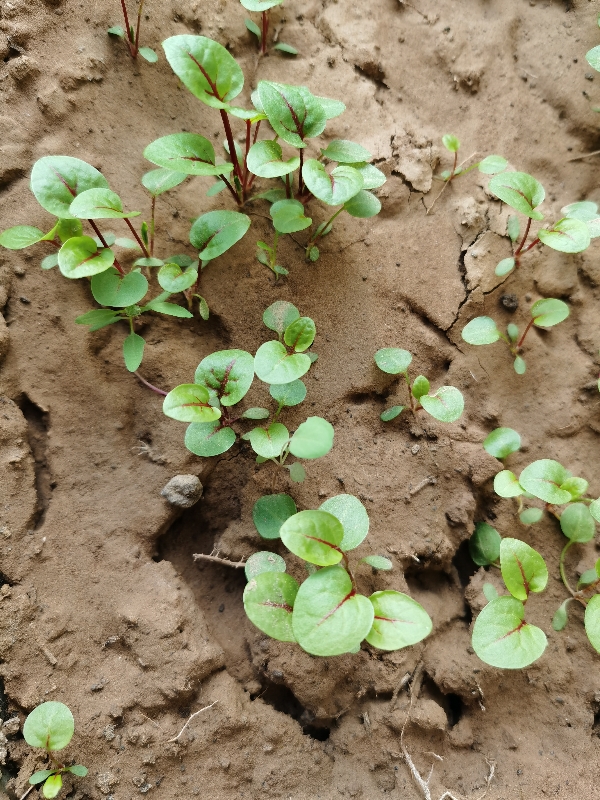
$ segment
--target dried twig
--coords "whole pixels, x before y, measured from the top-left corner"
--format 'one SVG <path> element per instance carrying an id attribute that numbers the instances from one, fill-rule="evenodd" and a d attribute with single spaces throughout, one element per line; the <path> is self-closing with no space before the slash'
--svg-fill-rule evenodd
<path id="1" fill-rule="evenodd" d="M 244 568 L 246 564 L 246 561 L 233 562 L 225 558 L 220 558 L 217 551 L 216 553 L 206 554 L 193 554 L 194 561 L 203 560 L 234 568 Z"/>
<path id="2" fill-rule="evenodd" d="M 203 712 L 213 707 L 218 701 L 218 699 L 211 704 L 193 713 L 189 718 L 177 736 L 174 737 L 168 740 L 168 743 L 176 742 L 183 733 L 192 720 L 197 716 Z"/>

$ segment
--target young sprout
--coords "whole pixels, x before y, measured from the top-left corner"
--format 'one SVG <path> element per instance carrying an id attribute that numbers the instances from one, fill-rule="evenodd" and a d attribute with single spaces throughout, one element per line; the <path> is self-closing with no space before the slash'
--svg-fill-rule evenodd
<path id="1" fill-rule="evenodd" d="M 283 3 L 283 0 L 240 0 L 243 7 L 248 11 L 261 13 L 261 24 L 260 28 L 252 19 L 245 19 L 246 28 L 257 37 L 259 46 L 260 54 L 265 55 L 267 51 L 267 43 L 269 23 L 269 13 L 270 9 Z M 298 51 L 290 45 L 278 41 L 272 48 L 291 55 L 297 55 Z"/>
<path id="2" fill-rule="evenodd" d="M 55 798 L 62 787 L 62 775 L 68 772 L 83 778 L 88 774 L 87 768 L 79 764 L 67 766 L 59 761 L 55 756 L 56 752 L 65 748 L 71 740 L 74 732 L 74 721 L 72 713 L 65 704 L 53 701 L 47 701 L 36 707 L 27 717 L 23 729 L 23 735 L 26 741 L 30 746 L 43 749 L 50 763 L 48 769 L 35 772 L 29 779 L 29 783 L 33 785 L 43 784 L 42 793 L 45 798 Z"/>
<path id="3" fill-rule="evenodd" d="M 130 23 L 126 4 L 126 0 L 121 0 L 121 8 L 125 27 L 118 26 L 114 26 L 108 29 L 108 34 L 116 36 L 126 41 L 130 55 L 135 60 L 138 54 L 150 63 L 156 63 L 159 57 L 151 47 L 140 47 L 139 45 L 141 18 L 145 0 L 139 0 L 137 12 L 137 23 L 135 29 Z"/>
<path id="4" fill-rule="evenodd" d="M 368 597 L 359 593 L 355 571 L 363 563 L 377 570 L 392 570 L 392 561 L 376 554 L 362 558 L 351 568 L 348 553 L 363 542 L 369 530 L 369 519 L 365 508 L 355 496 L 344 494 L 330 498 L 316 510 L 297 511 L 293 499 L 286 494 L 262 496 L 254 506 L 253 516 L 259 535 L 271 540 L 281 539 L 286 548 L 305 563 L 309 575 L 301 585 L 286 572 L 285 561 L 272 553 L 260 552 L 251 557 L 246 566 L 248 582 L 243 597 L 246 613 L 255 626 L 272 638 L 287 642 L 296 642 L 310 655 L 331 656 L 358 652 L 363 640 L 379 650 L 396 650 L 419 642 L 432 631 L 431 619 L 423 607 L 407 595 L 391 590 L 377 591 Z"/>
<path id="5" fill-rule="evenodd" d="M 263 319 L 265 325 L 278 334 L 278 339 L 264 343 L 254 356 L 243 350 L 225 350 L 211 354 L 201 361 L 196 371 L 193 384 L 180 385 L 164 396 L 163 410 L 166 415 L 177 420 L 190 423 L 185 435 L 185 445 L 194 454 L 203 457 L 219 455 L 230 449 L 239 437 L 232 426 L 238 422 L 249 420 L 264 420 L 263 424 L 243 433 L 240 438 L 249 442 L 257 457 L 257 464 L 269 460 L 289 470 L 291 481 L 302 482 L 305 478 L 305 469 L 299 461 L 286 465 L 288 456 L 310 460 L 325 456 L 333 447 L 334 429 L 326 419 L 314 416 L 301 423 L 293 434 L 278 420 L 282 409 L 300 404 L 306 396 L 306 387 L 300 379 L 310 368 L 317 355 L 307 353 L 315 338 L 316 328 L 314 320 L 301 316 L 294 305 L 278 300 L 264 312 Z M 278 403 L 274 411 L 260 407 L 250 407 L 243 411 L 233 408 L 247 395 L 256 376 L 269 385 L 270 396 Z"/>
<path id="6" fill-rule="evenodd" d="M 600 222 L 597 205 L 588 201 L 570 204 L 561 209 L 563 216 L 549 227 L 540 229 L 528 244 L 532 220 L 543 221 L 543 215 L 538 209 L 545 197 L 545 191 L 541 183 L 529 174 L 521 172 L 504 172 L 493 177 L 488 186 L 489 191 L 509 206 L 528 217 L 524 233 L 519 243 L 520 226 L 518 217 L 510 216 L 508 222 L 508 234 L 515 248 L 512 257 L 501 260 L 495 270 L 496 275 L 505 276 L 520 265 L 522 256 L 540 243 L 560 252 L 573 254 L 584 251 L 590 244 L 591 239 L 600 236 Z"/>
<path id="7" fill-rule="evenodd" d="M 511 354 L 514 358 L 514 369 L 517 374 L 524 374 L 526 370 L 526 363 L 520 354 L 526 337 L 532 326 L 543 328 L 550 328 L 565 320 L 569 315 L 569 307 L 561 300 L 550 298 L 544 298 L 535 302 L 530 309 L 531 318 L 521 336 L 517 326 L 511 323 L 507 327 L 507 335 L 501 332 L 492 318 L 485 316 L 473 318 L 464 328 L 461 333 L 462 339 L 471 345 L 484 345 L 491 344 L 501 339 L 506 343 Z"/>
<path id="8" fill-rule="evenodd" d="M 436 419 L 443 422 L 456 422 L 461 416 L 464 409 L 464 398 L 459 390 L 451 386 L 442 386 L 434 392 L 430 392 L 430 384 L 427 378 L 422 375 L 417 376 L 411 383 L 408 373 L 408 369 L 412 361 L 412 354 L 405 350 L 397 348 L 384 348 L 377 351 L 374 357 L 375 363 L 383 372 L 394 375 L 402 375 L 407 385 L 409 405 L 393 406 L 385 410 L 379 417 L 385 422 L 393 420 L 407 408 L 415 415 L 419 410 L 424 410 Z"/>

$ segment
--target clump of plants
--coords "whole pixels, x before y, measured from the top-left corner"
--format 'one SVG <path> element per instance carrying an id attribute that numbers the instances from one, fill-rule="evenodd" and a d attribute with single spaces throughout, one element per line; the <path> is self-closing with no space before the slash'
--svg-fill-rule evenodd
<path id="1" fill-rule="evenodd" d="M 338 209 L 325 221 L 313 227 L 305 246 L 307 258 L 315 262 L 319 256 L 318 240 L 329 233 L 336 217 L 344 211 L 355 217 L 372 217 L 381 209 L 380 201 L 370 192 L 385 183 L 385 175 L 370 163 L 372 155 L 359 144 L 343 140 L 334 140 L 321 150 L 318 158 L 305 159 L 305 151 L 311 140 L 323 133 L 328 120 L 338 116 L 345 110 L 344 103 L 315 95 L 306 87 L 261 80 L 252 95 L 253 109 L 245 109 L 232 104 L 244 87 L 243 72 L 231 54 L 219 43 L 202 36 L 180 35 L 167 39 L 163 45 L 168 62 L 186 87 L 204 104 L 220 112 L 225 135 L 224 147 L 230 161 L 216 164 L 213 146 L 206 138 L 194 133 L 171 134 L 152 142 L 144 152 L 146 158 L 163 169 L 196 176 L 215 176 L 219 179 L 209 190 L 210 196 L 226 189 L 240 208 L 250 199 L 263 199 L 273 203 L 271 214 L 276 234 L 273 246 L 259 242 L 259 259 L 277 274 L 285 274 L 286 270 L 276 263 L 277 237 L 308 229 L 314 220 L 306 214 L 306 207 L 315 199 Z M 257 177 L 276 180 L 279 187 L 253 195 L 251 191 Z M 259 128 L 267 120 L 273 131 L 273 138 L 258 141 Z M 234 138 L 233 122 L 241 122 L 245 128 L 241 145 Z"/>
<path id="2" fill-rule="evenodd" d="M 151 63 L 156 63 L 159 57 L 151 47 L 139 47 L 141 20 L 145 0 L 139 0 L 137 11 L 137 20 L 135 28 L 130 22 L 126 4 L 126 0 L 121 0 L 121 8 L 123 16 L 124 26 L 114 26 L 108 29 L 108 34 L 121 38 L 127 43 L 129 54 L 134 60 L 137 59 L 138 54 Z"/>
<path id="3" fill-rule="evenodd" d="M 305 470 L 299 460 L 287 466 L 286 461 L 290 455 L 300 459 L 315 459 L 326 455 L 333 445 L 334 428 L 327 420 L 316 416 L 309 417 L 291 436 L 287 427 L 278 420 L 283 408 L 297 406 L 306 398 L 306 385 L 299 379 L 306 374 L 317 356 L 307 352 L 312 345 L 316 334 L 316 326 L 312 319 L 300 316 L 296 307 L 284 301 L 277 301 L 264 312 L 263 321 L 279 338 L 261 344 L 254 357 L 243 349 L 218 351 L 201 360 L 194 377 L 194 383 L 177 386 L 164 397 L 163 410 L 166 415 L 177 420 L 190 423 L 185 434 L 185 445 L 194 454 L 203 457 L 219 455 L 230 449 L 238 438 L 248 441 L 256 454 L 258 463 L 271 461 L 289 470 L 291 480 L 301 483 L 305 478 Z M 274 409 L 251 407 L 241 410 L 236 407 L 250 390 L 255 376 L 269 386 L 269 393 L 275 404 Z M 235 423 L 260 421 L 264 422 L 240 435 L 232 427 Z"/>
<path id="4" fill-rule="evenodd" d="M 270 10 L 275 7 L 282 5 L 283 0 L 240 0 L 242 6 L 247 10 L 251 12 L 257 12 L 261 14 L 261 22 L 260 27 L 251 19 L 245 19 L 246 28 L 257 37 L 260 55 L 265 55 L 267 52 L 267 47 L 270 16 Z M 273 49 L 283 52 L 290 55 L 297 55 L 297 49 L 288 44 L 282 42 L 278 42 L 273 45 Z"/>
<path id="5" fill-rule="evenodd" d="M 432 631 L 431 619 L 423 607 L 406 594 L 389 590 L 375 592 L 368 597 L 359 593 L 356 571 L 363 565 L 386 570 L 393 568 L 390 559 L 376 555 L 366 556 L 352 565 L 348 554 L 365 540 L 369 527 L 369 519 L 365 508 L 355 496 L 344 494 L 330 498 L 316 510 L 297 511 L 293 499 L 284 494 L 261 497 L 255 505 L 253 515 L 259 533 L 266 539 L 280 539 L 288 550 L 304 563 L 309 576 L 300 584 L 287 572 L 284 558 L 266 551 L 254 554 L 246 564 L 247 585 L 243 597 L 246 613 L 255 626 L 272 638 L 288 642 L 296 642 L 308 653 L 318 656 L 331 656 L 358 652 L 363 640 L 380 650 L 396 650 L 419 642 Z"/>
<path id="6" fill-rule="evenodd" d="M 0 245 L 13 250 L 22 249 L 41 242 L 54 250 L 42 260 L 41 267 L 46 270 L 58 267 L 63 276 L 72 279 L 89 279 L 92 296 L 101 307 L 77 317 L 76 323 L 88 325 L 91 332 L 121 321 L 129 327 L 129 333 L 123 341 L 124 362 L 128 370 L 136 372 L 142 361 L 145 341 L 134 329 L 136 319 L 149 312 L 190 319 L 194 301 L 198 301 L 200 314 L 205 320 L 209 313 L 207 301 L 198 293 L 201 268 L 225 252 L 245 234 L 251 224 L 248 216 L 229 210 L 208 212 L 194 221 L 190 233 L 190 241 L 197 255 L 177 254 L 161 260 L 154 255 L 156 197 L 184 181 L 187 175 L 161 169 L 153 170 L 143 176 L 142 183 L 151 196 L 150 222 L 142 224 L 138 233 L 131 220 L 140 215 L 140 211 L 124 211 L 121 197 L 111 190 L 105 177 L 91 165 L 79 159 L 66 156 L 47 156 L 38 160 L 32 168 L 30 188 L 42 208 L 55 218 L 49 231 L 45 232 L 33 226 L 15 226 L 0 234 Z M 101 231 L 100 222 L 123 221 L 133 238 L 117 237 L 110 231 Z M 122 265 L 115 252 L 115 248 L 140 254 L 129 271 Z M 157 291 L 150 290 L 150 282 L 142 271 L 157 268 Z M 187 302 L 187 309 L 169 300 L 176 294 L 183 294 Z M 90 226 L 91 234 L 83 232 L 83 222 Z"/>
<path id="7" fill-rule="evenodd" d="M 23 735 L 26 741 L 30 746 L 44 750 L 49 763 L 49 768 L 35 772 L 29 779 L 29 783 L 33 785 L 42 784 L 42 793 L 45 798 L 55 798 L 62 787 L 62 776 L 66 773 L 71 773 L 80 777 L 85 777 L 89 771 L 85 766 L 78 764 L 68 766 L 60 762 L 56 756 L 57 752 L 64 749 L 70 742 L 74 733 L 74 719 L 70 710 L 64 703 L 53 701 L 48 701 L 36 707 L 26 718 L 23 729 Z"/>
<path id="8" fill-rule="evenodd" d="M 377 351 L 374 357 L 375 362 L 379 369 L 388 374 L 403 376 L 407 386 L 408 400 L 407 405 L 395 405 L 385 410 L 379 417 L 384 421 L 391 421 L 400 415 L 407 408 L 415 415 L 420 409 L 425 411 L 436 419 L 443 422 L 454 422 L 460 418 L 464 409 L 464 398 L 459 390 L 451 386 L 442 386 L 432 393 L 429 380 L 423 375 L 416 376 L 412 382 L 409 377 L 408 370 L 413 358 L 411 352 L 398 348 L 384 348 Z"/>
<path id="9" fill-rule="evenodd" d="M 509 323 L 506 334 L 501 332 L 492 318 L 487 316 L 476 317 L 465 326 L 461 333 L 462 339 L 471 345 L 485 345 L 492 344 L 501 339 L 505 342 L 514 359 L 513 364 L 516 374 L 524 374 L 526 370 L 526 363 L 521 354 L 525 338 L 533 326 L 545 329 L 555 326 L 566 319 L 569 315 L 569 306 L 561 300 L 550 298 L 544 298 L 535 302 L 530 309 L 531 318 L 521 335 L 517 325 Z"/>

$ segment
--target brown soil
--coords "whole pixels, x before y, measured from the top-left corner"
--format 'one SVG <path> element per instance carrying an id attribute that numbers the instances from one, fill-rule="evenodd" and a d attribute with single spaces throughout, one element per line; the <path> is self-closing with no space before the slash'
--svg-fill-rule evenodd
<path id="1" fill-rule="evenodd" d="M 238 0 L 148 0 L 143 43 L 157 47 L 165 37 L 187 31 L 210 36 L 228 46 L 248 76 L 243 100 L 260 77 L 306 84 L 321 94 L 346 100 L 348 111 L 328 124 L 327 137 L 351 138 L 369 147 L 390 179 L 380 192 L 384 211 L 374 220 L 341 219 L 313 266 L 289 238 L 281 249 L 290 279 L 276 283 L 255 259 L 253 242 L 268 231 L 260 216 L 245 241 L 205 270 L 202 291 L 213 311 L 208 322 L 154 319 L 144 328 L 148 343 L 143 375 L 164 388 L 188 381 L 201 358 L 219 347 L 254 349 L 267 338 L 260 315 L 274 299 L 288 299 L 317 321 L 319 359 L 308 381 L 308 409 L 334 423 L 337 438 L 331 455 L 313 464 L 303 486 L 291 485 L 273 465 L 258 466 L 244 446 L 206 463 L 183 447 L 183 426 L 163 416 L 160 401 L 123 369 L 118 325 L 90 335 L 73 318 L 92 306 L 87 286 L 38 269 L 45 248 L 0 253 L 0 518 L 0 670 L 5 684 L 2 715 L 24 715 L 47 698 L 67 702 L 76 718 L 76 736 L 67 753 L 90 767 L 89 777 L 68 783 L 69 797 L 127 800 L 147 791 L 158 798 L 423 798 L 401 755 L 400 733 L 409 709 L 402 679 L 418 667 L 421 682 L 403 740 L 424 776 L 433 763 L 432 794 L 481 795 L 491 759 L 497 766 L 488 799 L 597 797 L 600 705 L 599 657 L 587 642 L 578 610 L 565 631 L 555 634 L 549 620 L 566 593 L 557 576 L 561 533 L 550 519 L 529 530 L 520 525 L 512 502 L 495 497 L 490 480 L 501 465 L 482 450 L 481 441 L 498 424 L 519 429 L 526 446 L 508 462 L 516 471 L 535 458 L 555 458 L 590 480 L 593 495 L 599 496 L 597 359 L 600 342 L 598 244 L 581 256 L 530 252 L 518 274 L 499 287 L 492 266 L 510 251 L 504 234 L 506 211 L 487 194 L 478 172 L 453 183 L 426 216 L 438 189 L 431 172 L 451 165 L 440 136 L 453 131 L 463 142 L 461 155 L 499 153 L 544 182 L 549 217 L 570 201 L 599 198 L 597 158 L 568 163 L 568 157 L 598 149 L 599 76 L 586 65 L 583 54 L 598 42 L 597 4 L 583 0 L 437 0 L 354 2 L 347 0 L 290 0 L 275 18 L 301 54 L 295 61 L 275 54 L 258 61 Z M 120 22 L 117 0 L 1 0 L 0 5 L 0 179 L 2 226 L 49 223 L 27 188 L 32 161 L 48 153 L 79 156 L 101 169 L 129 207 L 145 208 L 143 147 L 159 136 L 189 128 L 222 141 L 218 117 L 179 85 L 167 62 L 133 64 L 122 42 L 107 38 L 106 28 Z M 393 572 L 362 577 L 363 587 L 407 589 L 432 615 L 435 632 L 419 646 L 383 656 L 367 648 L 354 656 L 320 659 L 263 636 L 244 618 L 239 571 L 192 561 L 192 553 L 218 549 L 234 560 L 262 548 L 250 516 L 255 499 L 270 490 L 290 491 L 302 509 L 344 491 L 360 496 L 371 515 L 370 550 L 394 558 Z M 470 650 L 470 618 L 482 605 L 481 583 L 464 545 L 480 518 L 542 550 L 552 571 L 548 591 L 531 601 L 530 616 L 550 638 L 546 654 L 527 670 L 506 673 L 486 666 Z M 375 371 L 371 355 L 382 346 L 407 347 L 431 382 L 457 385 L 467 397 L 464 421 L 453 424 L 378 421 L 397 384 Z M 485 311 L 503 322 L 525 319 L 531 299 L 558 296 L 570 302 L 571 318 L 555 330 L 530 334 L 527 375 L 517 378 L 502 346 L 474 349 L 459 340 L 463 323 Z M 158 252 L 188 251 L 189 219 L 213 207 L 205 179 L 194 179 L 159 200 Z M 202 502 L 178 518 L 159 493 L 169 479 L 178 473 L 196 473 L 206 488 Z M 18 734 L 9 737 L 7 793 L 18 798 L 41 761 Z M 592 544 L 572 558 L 571 569 L 589 567 L 597 556 Z M 519 298 L 513 317 L 500 303 L 506 291 Z M 173 742 L 190 713 L 213 703 Z M 427 475 L 436 481 L 410 494 Z"/>

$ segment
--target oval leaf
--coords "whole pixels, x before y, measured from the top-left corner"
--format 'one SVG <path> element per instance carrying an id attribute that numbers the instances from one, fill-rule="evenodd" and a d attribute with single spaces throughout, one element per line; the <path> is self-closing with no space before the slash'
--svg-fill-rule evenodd
<path id="1" fill-rule="evenodd" d="M 525 623 L 523 603 L 513 597 L 501 596 L 487 604 L 477 618 L 473 629 L 472 642 L 473 649 L 480 659 L 491 666 L 507 669 L 521 669 L 536 661 L 543 653 L 546 648 L 547 640 L 543 631 L 535 626 Z"/>
<path id="2" fill-rule="evenodd" d="M 242 213 L 224 210 L 226 211 L 214 211 L 204 214 L 193 223 L 190 233 L 190 243 L 199 250 L 199 257 L 204 261 L 212 260 L 225 252 L 244 236 L 251 224 L 250 218 Z"/>
<path id="3" fill-rule="evenodd" d="M 330 205 L 342 205 L 356 195 L 363 187 L 363 182 L 360 173 L 352 167 L 344 165 L 333 169 L 331 173 L 327 172 L 323 164 L 315 159 L 309 159 L 304 164 L 302 171 L 302 177 L 307 187 L 315 197 Z"/>
<path id="4" fill-rule="evenodd" d="M 232 428 L 228 427 L 221 428 L 219 422 L 209 422 L 207 423 L 192 423 L 187 428 L 184 441 L 186 448 L 196 455 L 203 457 L 207 457 L 219 455 L 225 452 L 231 448 L 235 442 L 236 435 Z"/>
<path id="5" fill-rule="evenodd" d="M 280 641 L 296 642 L 292 626 L 292 614 L 298 591 L 298 584 L 291 576 L 282 572 L 262 572 L 257 575 L 246 585 L 243 596 L 244 608 L 248 617 L 257 628 L 271 637 Z"/>
<path id="6" fill-rule="evenodd" d="M 66 705 L 60 702 L 48 701 L 36 707 L 26 718 L 23 729 L 23 735 L 26 741 L 30 746 L 55 751 L 65 748 L 70 742 L 74 732 L 74 721 L 72 713 Z"/>
<path id="7" fill-rule="evenodd" d="M 534 209 L 544 201 L 545 193 L 543 186 L 529 174 L 521 172 L 504 172 L 491 178 L 489 185 L 489 191 L 511 207 L 533 219 L 539 220 L 543 218 L 542 214 Z"/>
<path id="8" fill-rule="evenodd" d="M 261 537 L 268 539 L 279 539 L 281 527 L 286 520 L 297 513 L 296 505 L 293 499 L 289 495 L 282 493 L 263 496 L 258 499 L 254 505 L 252 514 L 255 526 Z"/>
<path id="9" fill-rule="evenodd" d="M 339 546 L 344 552 L 355 548 L 363 542 L 369 532 L 369 518 L 366 509 L 359 499 L 349 494 L 341 494 L 328 499 L 320 506 L 320 510 L 327 512 L 337 518 L 343 526 L 343 538 Z"/>
<path id="10" fill-rule="evenodd" d="M 191 133 L 178 133 L 159 138 L 147 146 L 144 151 L 144 157 L 151 162 L 170 171 L 174 174 L 197 175 L 202 176 L 217 175 L 229 173 L 233 168 L 232 163 L 215 165 L 215 155 L 213 146 L 209 140 L 199 135 Z"/>
<path id="11" fill-rule="evenodd" d="M 184 384 L 176 387 L 165 396 L 163 403 L 163 413 L 167 416 L 183 422 L 192 422 L 203 423 L 215 421 L 221 417 L 221 411 L 209 404 L 209 391 L 205 386 L 194 384 Z"/>
<path id="12" fill-rule="evenodd" d="M 108 189 L 108 183 L 102 174 L 96 169 L 82 160 L 66 156 L 46 156 L 35 162 L 31 175 L 31 190 L 42 207 L 51 214 L 62 219 L 73 219 L 69 209 L 74 198 L 80 193 L 93 188 L 99 188 Z"/>
<path id="13" fill-rule="evenodd" d="M 559 504 L 568 503 L 571 499 L 570 493 L 560 487 L 569 477 L 566 469 L 558 462 L 548 459 L 542 459 L 534 462 L 525 468 L 519 476 L 519 482 L 523 489 L 532 495 L 548 503 Z"/>
<path id="14" fill-rule="evenodd" d="M 334 427 L 327 421 L 320 417 L 309 417 L 306 421 L 301 424 L 293 435 L 291 439 L 289 448 L 291 453 L 298 458 L 311 459 L 319 458 L 327 454 L 331 449 L 333 445 L 334 433 Z"/>
<path id="15" fill-rule="evenodd" d="M 148 280 L 139 272 L 133 271 L 122 277 L 117 270 L 112 268 L 93 276 L 91 282 L 91 289 L 94 299 L 101 305 L 122 308 L 136 304 L 141 301 L 148 291 Z"/>
<path id="16" fill-rule="evenodd" d="M 252 384 L 254 376 L 254 359 L 249 352 L 234 349 L 215 352 L 203 359 L 197 367 L 194 378 L 195 384 L 203 384 L 211 391 L 211 395 L 217 398 L 222 405 L 231 406 L 237 403 L 246 395 Z"/>
<path id="17" fill-rule="evenodd" d="M 62 246 L 58 254 L 58 262 L 61 273 L 66 277 L 73 279 L 92 276 L 108 270 L 114 262 L 114 253 L 108 248 L 99 249 L 93 238 L 86 236 L 69 238 Z"/>
<path id="18" fill-rule="evenodd" d="M 308 562 L 320 566 L 336 565 L 342 558 L 343 554 L 340 545 L 343 539 L 344 531 L 342 524 L 335 516 L 322 510 L 309 510 L 299 512 L 287 519 L 280 528 L 280 537 L 288 549 L 293 553 Z"/>
<path id="19" fill-rule="evenodd" d="M 436 419 L 440 421 L 450 423 L 456 421 L 461 417 L 464 410 L 464 399 L 462 393 L 454 387 L 450 386 L 442 386 L 432 394 L 427 394 L 420 397 L 420 403 L 427 412 Z"/>
<path id="20" fill-rule="evenodd" d="M 260 346 L 256 354 L 254 361 L 255 372 L 259 379 L 269 384 L 286 384 L 301 377 L 310 369 L 311 363 L 309 356 L 303 353 L 289 354 L 283 343 L 276 341 L 269 341 Z"/>
<path id="21" fill-rule="evenodd" d="M 372 646 L 382 650 L 397 650 L 417 643 L 429 635 L 432 629 L 432 620 L 420 604 L 407 595 L 394 591 L 388 590 L 376 592 L 369 597 L 374 609 L 374 619 L 372 627 L 365 640 Z"/>
<path id="22" fill-rule="evenodd" d="M 510 593 L 519 600 L 524 601 L 528 598 L 530 592 L 541 592 L 546 587 L 548 578 L 548 570 L 542 557 L 538 552 L 522 541 L 510 538 L 503 538 L 500 545 L 500 561 L 502 577 Z"/>

